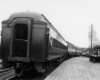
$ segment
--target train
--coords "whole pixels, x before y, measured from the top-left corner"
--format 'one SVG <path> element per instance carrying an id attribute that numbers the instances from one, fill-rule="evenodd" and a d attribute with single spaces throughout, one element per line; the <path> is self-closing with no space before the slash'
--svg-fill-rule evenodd
<path id="1" fill-rule="evenodd" d="M 62 36 L 50 22 L 43 14 L 34 12 L 17 12 L 19 13 L 14 13 L 10 15 L 10 17 L 6 20 L 2 21 L 2 27 L 1 38 L 0 59 L 2 59 L 3 63 L 8 64 L 11 66 L 15 66 L 14 67 L 15 70 L 16 76 L 21 76 L 23 73 L 27 72 L 25 73 L 29 72 L 33 70 L 39 73 L 43 73 L 49 69 L 51 66 L 52 68 L 52 63 L 60 62 L 66 59 L 67 59 L 68 55 L 68 45 L 66 42 L 66 41 Z"/>

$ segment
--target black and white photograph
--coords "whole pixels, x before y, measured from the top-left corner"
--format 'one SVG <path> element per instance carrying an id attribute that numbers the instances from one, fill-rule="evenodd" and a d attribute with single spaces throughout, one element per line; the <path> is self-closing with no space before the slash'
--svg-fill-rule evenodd
<path id="1" fill-rule="evenodd" d="M 0 80 L 100 80 L 100 0 L 0 0 Z"/>

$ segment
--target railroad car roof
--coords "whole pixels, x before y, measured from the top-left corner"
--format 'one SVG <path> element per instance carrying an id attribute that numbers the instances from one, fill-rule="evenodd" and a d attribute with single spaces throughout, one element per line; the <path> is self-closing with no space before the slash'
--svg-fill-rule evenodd
<path id="1" fill-rule="evenodd" d="M 10 18 L 9 16 L 9 20 L 13 20 L 14 18 L 21 17 L 27 17 L 32 18 L 36 21 L 40 21 L 44 22 L 48 24 L 48 20 L 47 22 L 46 20 L 43 16 L 42 14 L 34 12 L 20 12 L 16 13 L 11 14 Z M 53 29 L 64 39 L 54 27 Z M 53 27 L 52 24 L 51 27 Z"/>
<path id="2" fill-rule="evenodd" d="M 32 18 L 37 21 L 42 21 L 46 22 L 44 18 L 40 13 L 30 12 L 20 12 L 18 13 L 14 13 L 8 18 L 11 20 L 15 19 L 13 18 L 22 17 L 27 17 Z"/>

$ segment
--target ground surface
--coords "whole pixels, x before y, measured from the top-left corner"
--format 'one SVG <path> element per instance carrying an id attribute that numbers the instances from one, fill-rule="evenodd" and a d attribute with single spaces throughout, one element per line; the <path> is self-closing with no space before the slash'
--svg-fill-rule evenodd
<path id="1" fill-rule="evenodd" d="M 44 74 L 43 74 L 38 78 L 34 79 L 32 78 L 33 79 L 26 78 L 28 79 L 23 78 L 17 79 L 10 79 L 13 80 L 100 80 L 100 62 L 95 62 L 97 63 L 90 62 L 88 58 L 84 57 L 73 57 L 75 58 L 71 58 L 63 62 L 58 66 L 56 66 L 51 69 Z M 0 76 L 0 80 L 4 80 L 1 78 L 4 78 Z M 11 73 L 7 74 L 4 76 L 11 74 Z"/>
<path id="2" fill-rule="evenodd" d="M 76 58 L 72 58 L 70 59 L 65 61 L 53 71 L 50 75 L 45 78 L 45 80 L 100 80 L 100 62 L 94 63 L 90 62 L 88 58 L 84 57 L 74 57 Z"/>

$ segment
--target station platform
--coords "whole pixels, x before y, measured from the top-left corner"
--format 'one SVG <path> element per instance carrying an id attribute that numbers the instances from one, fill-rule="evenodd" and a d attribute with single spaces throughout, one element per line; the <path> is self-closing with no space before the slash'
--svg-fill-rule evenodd
<path id="1" fill-rule="evenodd" d="M 88 58 L 84 57 L 76 57 L 74 58 L 70 58 L 70 59 L 65 61 L 58 66 L 50 75 L 45 78 L 45 80 L 100 80 L 100 62 L 98 63 L 94 63 L 90 62 Z"/>

